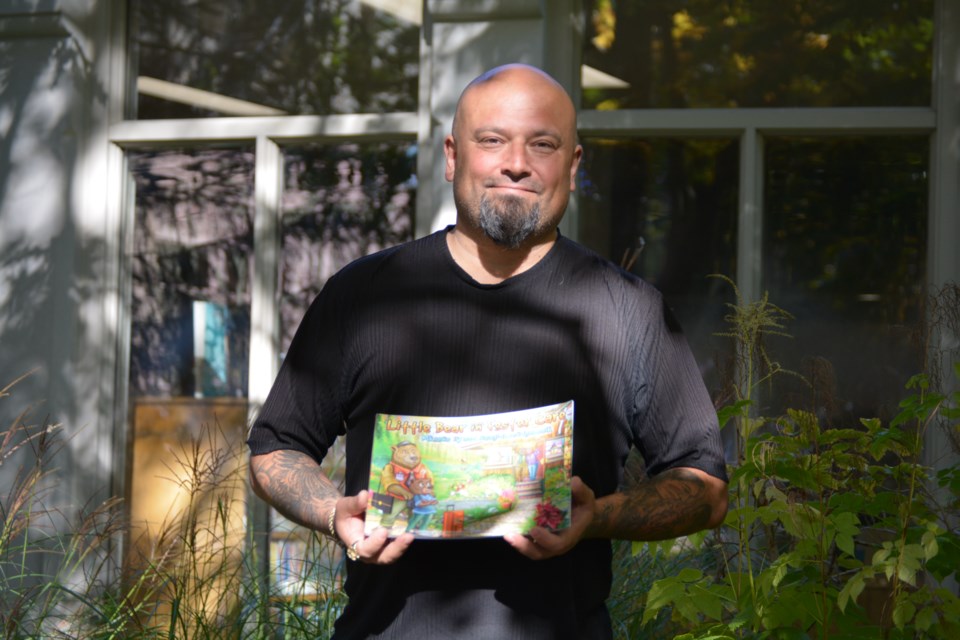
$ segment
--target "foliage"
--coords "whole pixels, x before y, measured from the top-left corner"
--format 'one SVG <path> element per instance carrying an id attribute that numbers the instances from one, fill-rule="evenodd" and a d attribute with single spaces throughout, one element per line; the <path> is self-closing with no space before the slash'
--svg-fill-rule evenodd
<path id="1" fill-rule="evenodd" d="M 15 462 L 23 462 L 0 500 L 0 633 L 9 640 L 36 638 L 200 638 L 263 639 L 328 637 L 346 599 L 340 588 L 342 564 L 336 545 L 315 533 L 298 549 L 298 574 L 285 582 L 276 579 L 244 529 L 243 505 L 230 486 L 244 482 L 242 471 L 243 448 L 224 446 L 210 427 L 175 457 L 168 474 L 186 505 L 161 525 L 158 535 L 133 542 L 121 572 L 114 545 L 127 529 L 120 501 L 113 499 L 70 515 L 53 504 L 56 472 L 50 465 L 60 448 L 58 425 L 29 423 L 30 410 L 24 410 L 0 436 L 0 472 L 6 474 Z M 8 399 L 18 379 L 0 390 L 0 399 Z"/>
<path id="2" fill-rule="evenodd" d="M 960 566 L 960 533 L 954 516 L 960 495 L 960 467 L 956 464 L 936 474 L 920 463 L 925 433 L 940 421 L 960 423 L 960 392 L 935 393 L 924 374 L 911 378 L 898 415 L 887 423 L 874 418 L 863 419 L 857 428 L 834 428 L 810 412 L 792 409 L 773 419 L 752 414 L 759 382 L 778 371 L 761 346 L 765 333 L 783 331 L 782 321 L 789 316 L 764 299 L 749 305 L 739 300 L 728 320 L 739 354 L 736 401 L 719 412 L 721 424 L 735 431 L 740 445 L 730 475 L 730 510 L 723 526 L 705 538 L 699 556 L 681 570 L 652 584 L 645 605 L 643 623 L 659 625 L 668 613 L 683 638 L 875 638 L 944 638 L 960 634 L 960 598 L 948 587 Z"/>
<path id="3" fill-rule="evenodd" d="M 613 582 L 607 604 L 614 629 L 615 637 L 629 640 L 636 638 L 673 638 L 679 628 L 671 619 L 669 607 L 665 608 L 654 614 L 648 615 L 649 607 L 645 599 L 654 584 L 659 581 L 678 574 L 685 567 L 699 560 L 698 551 L 692 544 L 674 545 L 672 541 L 665 543 L 633 543 L 626 541 L 613 541 Z"/>
<path id="4" fill-rule="evenodd" d="M 931 0 L 858 2 L 822 0 L 786 4 L 771 2 L 717 2 L 710 0 L 646 0 L 642 2 L 617 2 L 613 0 L 587 0 L 584 4 L 588 44 L 583 53 L 584 63 L 626 82 L 623 87 L 584 90 L 584 107 L 601 109 L 702 107 L 779 107 L 928 105 L 932 62 L 933 4 Z"/>

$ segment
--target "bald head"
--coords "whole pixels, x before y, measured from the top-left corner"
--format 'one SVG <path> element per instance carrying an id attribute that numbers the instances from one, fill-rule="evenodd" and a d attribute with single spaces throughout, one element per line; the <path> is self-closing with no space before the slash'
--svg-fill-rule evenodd
<path id="1" fill-rule="evenodd" d="M 455 138 L 459 135 L 465 106 L 469 105 L 472 93 L 485 89 L 500 90 L 508 92 L 524 91 L 537 92 L 555 102 L 560 120 L 558 124 L 565 124 L 571 141 L 576 140 L 576 111 L 570 96 L 562 85 L 550 75 L 537 67 L 520 63 L 513 63 L 499 66 L 485 72 L 469 83 L 462 92 L 458 101 L 452 125 L 452 133 Z"/>

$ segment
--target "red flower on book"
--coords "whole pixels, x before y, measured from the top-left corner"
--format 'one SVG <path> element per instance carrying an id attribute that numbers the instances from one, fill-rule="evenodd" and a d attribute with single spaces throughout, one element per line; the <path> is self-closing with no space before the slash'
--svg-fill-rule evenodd
<path id="1" fill-rule="evenodd" d="M 555 506 L 548 499 L 536 505 L 535 523 L 539 526 L 551 529 L 555 529 L 562 521 L 565 513 Z"/>

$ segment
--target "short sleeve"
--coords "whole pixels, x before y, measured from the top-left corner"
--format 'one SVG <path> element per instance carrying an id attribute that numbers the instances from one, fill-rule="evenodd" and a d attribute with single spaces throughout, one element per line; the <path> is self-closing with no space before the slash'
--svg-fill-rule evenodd
<path id="1" fill-rule="evenodd" d="M 341 329 L 338 310 L 342 305 L 337 299 L 335 278 L 330 280 L 308 309 L 297 330 L 267 398 L 251 428 L 247 443 L 253 456 L 283 449 L 295 450 L 309 455 L 320 463 L 337 436 L 344 434 L 341 406 L 342 368 Z"/>
<path id="2" fill-rule="evenodd" d="M 653 475 L 673 467 L 693 467 L 725 481 L 727 476 L 717 416 L 694 357 L 675 317 L 659 293 L 638 314 L 639 322 L 635 330 L 633 383 L 634 397 L 631 423 L 635 444 L 644 458 L 648 474 Z"/>

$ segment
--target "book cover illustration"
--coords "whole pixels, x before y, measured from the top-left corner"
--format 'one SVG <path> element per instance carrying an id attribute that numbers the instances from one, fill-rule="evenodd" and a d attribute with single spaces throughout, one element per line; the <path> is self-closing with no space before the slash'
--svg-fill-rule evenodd
<path id="1" fill-rule="evenodd" d="M 368 535 L 379 527 L 388 527 L 392 538 L 408 531 L 420 538 L 454 538 L 492 536 L 528 532 L 535 524 L 555 530 L 570 526 L 570 486 L 574 414 L 572 401 L 514 412 L 464 417 L 432 417 L 378 414 L 375 423 L 369 483 L 371 496 L 366 513 L 365 530 Z"/>

